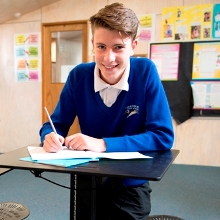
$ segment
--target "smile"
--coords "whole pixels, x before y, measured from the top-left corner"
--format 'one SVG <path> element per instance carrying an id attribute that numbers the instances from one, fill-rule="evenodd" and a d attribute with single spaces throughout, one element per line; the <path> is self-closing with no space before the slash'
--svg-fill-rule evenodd
<path id="1" fill-rule="evenodd" d="M 112 69 L 118 66 L 118 65 L 111 66 L 107 66 L 103 65 L 106 69 Z"/>

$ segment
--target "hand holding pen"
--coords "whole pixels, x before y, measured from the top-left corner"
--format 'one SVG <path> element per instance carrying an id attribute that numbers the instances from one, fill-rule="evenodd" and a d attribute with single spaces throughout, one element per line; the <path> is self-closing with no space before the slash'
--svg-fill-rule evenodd
<path id="1" fill-rule="evenodd" d="M 48 152 L 56 152 L 63 149 L 62 144 L 63 146 L 64 140 L 64 139 L 61 135 L 60 136 L 57 132 L 54 125 L 48 112 L 46 106 L 45 109 L 48 119 L 53 130 L 54 131 L 47 135 L 46 134 L 43 146 L 44 150 Z"/>
<path id="2" fill-rule="evenodd" d="M 106 144 L 104 140 L 88 136 L 81 133 L 77 133 L 66 137 L 65 142 L 65 146 L 70 149 L 77 150 L 88 150 L 98 152 L 105 152 L 106 150 Z M 50 123 L 53 130 L 54 131 L 47 135 L 45 137 L 43 148 L 48 152 L 56 152 L 63 149 L 62 145 L 64 142 L 64 138 L 58 134 L 47 110 L 45 106 L 45 110 L 47 114 Z"/>

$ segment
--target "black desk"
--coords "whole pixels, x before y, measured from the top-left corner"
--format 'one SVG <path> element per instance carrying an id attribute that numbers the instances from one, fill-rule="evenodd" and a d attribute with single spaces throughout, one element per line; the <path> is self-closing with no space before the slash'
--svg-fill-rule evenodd
<path id="1" fill-rule="evenodd" d="M 144 152 L 143 154 L 154 157 L 152 159 L 114 160 L 103 159 L 98 162 L 91 162 L 79 165 L 77 167 L 67 168 L 60 167 L 28 162 L 18 160 L 21 159 L 19 158 L 30 156 L 27 150 L 27 146 L 1 155 L 0 156 L 0 168 L 6 168 L 26 170 L 32 170 L 36 172 L 44 172 L 42 171 L 50 172 L 67 173 L 71 175 L 70 186 L 70 219 L 73 220 L 75 213 L 74 207 L 75 193 L 75 175 L 86 175 L 92 177 L 92 185 L 94 182 L 93 177 L 98 176 L 105 176 L 112 177 L 125 178 L 144 179 L 154 181 L 159 181 L 163 176 L 178 154 L 179 150 L 164 151 L 150 152 Z M 91 219 L 95 219 L 94 213 L 91 214 Z M 92 200 L 92 204 L 93 205 L 94 200 Z M 94 207 L 92 206 L 92 211 Z"/>

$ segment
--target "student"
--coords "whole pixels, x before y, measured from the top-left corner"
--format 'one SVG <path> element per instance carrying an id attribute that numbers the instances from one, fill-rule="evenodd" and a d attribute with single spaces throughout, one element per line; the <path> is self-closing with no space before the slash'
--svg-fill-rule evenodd
<path id="1" fill-rule="evenodd" d="M 99 152 L 142 151 L 169 150 L 172 146 L 174 137 L 171 116 L 166 96 L 155 66 L 153 62 L 146 58 L 130 58 L 134 53 L 137 43 L 136 36 L 139 22 L 134 12 L 130 9 L 119 3 L 114 3 L 104 7 L 96 14 L 90 18 L 92 33 L 92 42 L 95 59 L 95 62 L 78 64 L 70 73 L 62 91 L 57 105 L 51 117 L 58 134 L 56 135 L 52 130 L 50 123 L 46 122 L 40 130 L 41 141 L 44 149 L 49 152 L 56 152 L 62 149 L 62 145 L 66 145 L 69 149 L 80 150 L 89 150 Z M 150 196 L 151 189 L 147 180 L 105 178 L 97 195 L 97 219 L 103 220 L 108 219 L 114 220 L 123 219 L 127 219 L 145 220 L 151 211 Z M 78 116 L 81 132 L 67 136 L 69 129 L 73 122 L 76 116 Z"/>
<path id="2" fill-rule="evenodd" d="M 167 25 L 166 36 L 167 37 L 172 37 L 172 31 L 170 25 Z"/>
<path id="3" fill-rule="evenodd" d="M 204 15 L 204 22 L 209 22 L 210 20 L 210 12 L 205 12 Z"/>
<path id="4" fill-rule="evenodd" d="M 199 39 L 200 37 L 200 27 L 198 26 L 192 26 L 191 29 L 191 39 Z"/>

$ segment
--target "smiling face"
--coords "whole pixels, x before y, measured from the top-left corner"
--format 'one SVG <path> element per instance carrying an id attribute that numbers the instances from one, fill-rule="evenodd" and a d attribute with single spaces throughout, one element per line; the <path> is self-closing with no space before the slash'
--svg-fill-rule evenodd
<path id="1" fill-rule="evenodd" d="M 97 27 L 94 31 L 92 42 L 93 46 L 93 50 L 95 55 L 95 61 L 100 71 L 100 77 L 107 83 L 112 85 L 117 83 L 121 78 L 130 60 L 129 58 L 134 54 L 134 49 L 136 48 L 137 42 L 136 40 L 132 41 L 126 34 L 119 32 L 115 30 L 111 30 L 101 27 Z"/>

